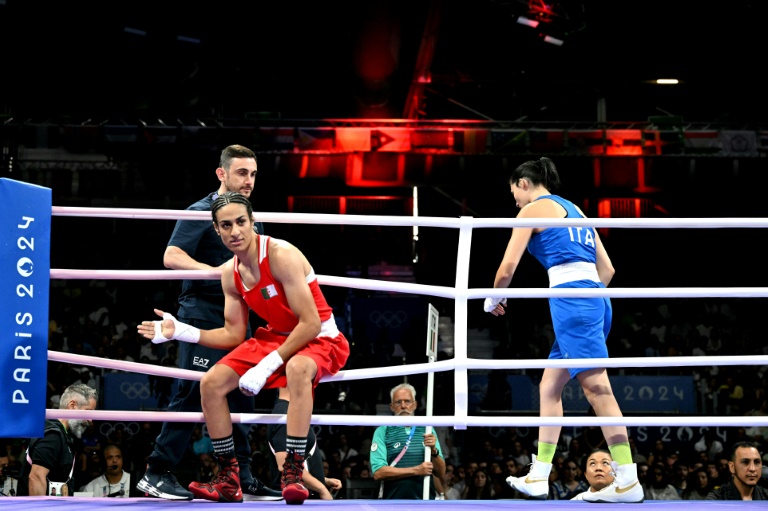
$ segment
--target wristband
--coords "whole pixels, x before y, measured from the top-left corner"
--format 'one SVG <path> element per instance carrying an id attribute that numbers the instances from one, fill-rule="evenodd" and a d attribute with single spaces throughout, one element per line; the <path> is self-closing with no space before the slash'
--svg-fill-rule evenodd
<path id="1" fill-rule="evenodd" d="M 162 333 L 162 321 L 154 321 L 155 331 L 155 335 L 151 341 L 155 344 L 163 343 L 173 339 L 185 342 L 196 343 L 200 340 L 200 329 L 179 321 L 170 313 L 163 313 L 163 320 L 171 320 L 174 325 L 174 332 L 171 338 L 166 338 Z"/>
<path id="2" fill-rule="evenodd" d="M 484 311 L 489 313 L 493 311 L 497 306 L 500 302 L 501 304 L 506 305 L 508 299 L 504 298 L 486 298 L 484 302 Z"/>

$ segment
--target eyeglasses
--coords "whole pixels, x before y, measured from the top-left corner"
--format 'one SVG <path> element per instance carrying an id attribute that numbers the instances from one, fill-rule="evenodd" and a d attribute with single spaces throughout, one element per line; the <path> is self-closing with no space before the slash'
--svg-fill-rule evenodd
<path id="1" fill-rule="evenodd" d="M 405 399 L 407 400 L 398 400 L 393 402 L 394 405 L 399 406 L 406 405 L 404 406 L 409 406 L 414 402 L 411 400 Z"/>

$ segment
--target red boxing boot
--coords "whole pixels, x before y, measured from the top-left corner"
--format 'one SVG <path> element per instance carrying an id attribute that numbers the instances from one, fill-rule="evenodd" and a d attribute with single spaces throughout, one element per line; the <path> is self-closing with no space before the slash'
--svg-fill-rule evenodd
<path id="1" fill-rule="evenodd" d="M 236 456 L 233 455 L 225 459 L 217 456 L 217 460 L 219 464 L 219 471 L 217 475 L 212 481 L 207 483 L 199 482 L 193 482 L 189 484 L 188 489 L 193 493 L 195 497 L 218 502 L 243 502 L 243 494 L 240 486 L 239 467 Z"/>
<path id="2" fill-rule="evenodd" d="M 286 504 L 302 504 L 309 496 L 309 491 L 303 484 L 303 478 L 304 458 L 294 452 L 288 451 L 285 462 L 283 466 L 282 485 L 282 494 Z"/>

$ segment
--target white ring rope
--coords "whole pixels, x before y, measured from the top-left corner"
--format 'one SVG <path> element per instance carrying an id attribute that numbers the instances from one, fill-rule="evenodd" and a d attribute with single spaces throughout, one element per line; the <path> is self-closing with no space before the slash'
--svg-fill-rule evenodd
<path id="1" fill-rule="evenodd" d="M 695 416 L 643 417 L 580 417 L 576 416 L 554 417 L 525 417 L 517 415 L 493 416 L 469 416 L 458 428 L 454 416 L 433 416 L 409 416 L 409 423 L 418 426 L 443 426 L 461 429 L 468 427 L 509 427 L 570 426 L 620 425 L 631 426 L 712 426 L 737 427 L 768 426 L 768 416 L 747 416 L 699 417 Z M 173 422 L 205 422 L 204 414 L 196 412 L 109 411 L 100 410 L 49 409 L 45 411 L 47 419 L 83 419 L 107 421 L 150 421 Z M 402 417 L 374 415 L 312 415 L 311 423 L 319 425 L 371 426 L 389 425 L 398 426 L 403 424 Z M 286 422 L 285 415 L 232 413 L 233 423 L 282 424 Z"/>
<path id="2" fill-rule="evenodd" d="M 347 381 L 448 371 L 458 369 L 483 370 L 514 370 L 556 368 L 590 368 L 594 367 L 617 368 L 635 367 L 650 368 L 722 366 L 739 366 L 743 365 L 768 366 L 768 355 L 748 355 L 744 356 L 690 356 L 668 357 L 644 357 L 566 359 L 559 360 L 543 359 L 529 359 L 507 360 L 466 358 L 461 364 L 452 359 L 429 363 L 413 364 L 339 371 L 336 375 L 328 376 L 322 379 L 323 382 L 340 381 Z M 48 360 L 160 376 L 192 380 L 201 380 L 203 372 L 82 355 L 48 350 Z"/>
<path id="3" fill-rule="evenodd" d="M 528 298 L 571 297 L 652 298 L 740 297 L 756 298 L 768 297 L 768 287 L 669 287 L 665 288 L 476 288 L 467 290 L 463 295 L 466 299 L 483 299 L 487 297 Z M 96 270 L 50 269 L 50 279 L 153 280 L 175 280 L 179 279 L 202 280 L 219 280 L 220 270 Z M 346 288 L 407 293 L 457 299 L 461 296 L 454 288 L 439 286 L 344 277 L 317 275 L 319 284 Z"/>
<path id="4" fill-rule="evenodd" d="M 527 219 L 509 218 L 484 219 L 468 217 L 449 218 L 422 216 L 354 215 L 293 213 L 276 213 L 254 212 L 255 220 L 267 223 L 292 223 L 301 224 L 344 225 L 408 226 L 458 228 L 462 226 L 462 221 L 469 219 L 473 228 L 533 227 L 566 226 L 606 228 L 618 227 L 623 228 L 763 228 L 768 227 L 768 218 L 578 218 L 531 218 Z M 70 207 L 52 206 L 52 216 L 175 220 L 180 219 L 191 220 L 195 219 L 211 221 L 211 214 L 207 212 L 159 209 L 107 208 Z"/>
<path id="5" fill-rule="evenodd" d="M 346 381 L 454 370 L 455 392 L 455 416 L 413 416 L 416 426 L 451 426 L 459 430 L 471 426 L 508 426 L 512 417 L 516 426 L 571 426 L 606 425 L 651 426 L 768 426 L 768 417 L 752 416 L 725 417 L 567 417 L 468 416 L 468 370 L 512 370 L 554 367 L 563 368 L 599 367 L 604 368 L 742 365 L 768 365 L 768 356 L 637 357 L 629 358 L 561 360 L 498 360 L 470 359 L 467 355 L 467 300 L 491 297 L 526 298 L 574 297 L 648 298 L 743 297 L 755 298 L 768 297 L 768 287 L 720 287 L 564 289 L 554 288 L 468 288 L 469 259 L 473 228 L 496 228 L 565 226 L 608 228 L 768 228 L 768 218 L 657 219 L 617 218 L 544 219 L 494 219 L 378 216 L 326 214 L 272 213 L 254 213 L 258 221 L 276 223 L 439 227 L 459 229 L 459 238 L 455 288 L 365 279 L 317 275 L 321 285 L 425 295 L 454 299 L 454 359 L 436 362 L 342 371 L 322 381 Z M 175 280 L 185 279 L 219 280 L 219 270 L 193 271 L 163 270 L 94 270 L 50 269 L 50 278 L 57 279 Z M 53 206 L 52 216 L 178 220 L 183 219 L 211 220 L 210 213 L 179 210 L 57 207 Z M 188 370 L 49 351 L 48 360 L 183 379 L 199 380 L 203 373 Z M 178 422 L 204 422 L 203 413 L 64 410 L 47 409 L 46 418 L 87 418 L 95 420 L 144 420 Z M 397 416 L 312 415 L 312 423 L 323 425 L 397 425 L 403 423 Z M 273 424 L 286 422 L 283 415 L 261 414 L 232 414 L 234 422 Z"/>

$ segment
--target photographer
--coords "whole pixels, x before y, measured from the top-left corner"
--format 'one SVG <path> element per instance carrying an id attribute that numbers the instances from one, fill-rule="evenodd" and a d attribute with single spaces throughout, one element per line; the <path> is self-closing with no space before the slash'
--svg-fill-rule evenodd
<path id="1" fill-rule="evenodd" d="M 0 497 L 4 497 L 7 496 L 12 497 L 17 495 L 17 491 L 19 472 L 19 466 L 12 454 L 7 454 L 7 449 L 4 449 L 0 454 Z"/>

